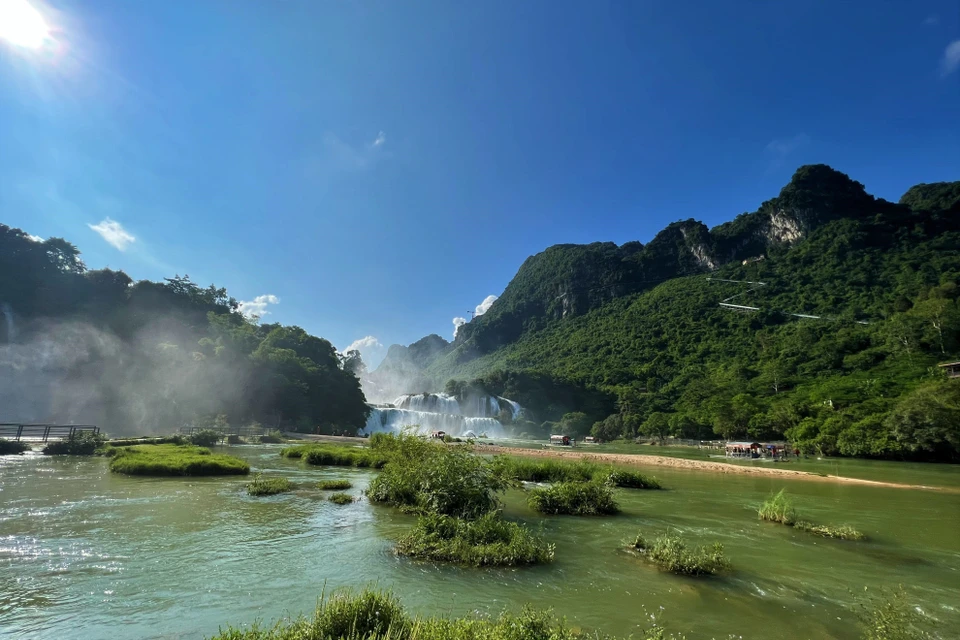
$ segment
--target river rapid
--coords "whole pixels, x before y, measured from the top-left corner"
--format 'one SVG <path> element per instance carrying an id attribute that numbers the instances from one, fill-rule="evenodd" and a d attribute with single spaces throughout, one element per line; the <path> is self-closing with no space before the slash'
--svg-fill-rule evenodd
<path id="1" fill-rule="evenodd" d="M 520 490 L 506 495 L 506 514 L 531 524 L 557 545 L 556 562 L 543 567 L 473 570 L 395 558 L 390 544 L 412 524 L 413 518 L 363 500 L 343 507 L 325 501 L 325 493 L 312 489 L 266 498 L 247 497 L 244 478 L 150 479 L 110 475 L 106 459 L 31 455 L 0 457 L 0 637 L 33 639 L 198 639 L 216 633 L 220 626 L 312 611 L 323 589 L 373 584 L 393 589 L 410 611 L 440 615 L 491 614 L 526 604 L 552 608 L 575 625 L 627 636 L 656 622 L 693 640 L 712 638 L 791 639 L 858 637 L 856 611 L 865 589 L 903 584 L 923 614 L 936 620 L 940 637 L 960 637 L 960 493 L 890 488 L 651 468 L 668 491 L 620 491 L 623 514 L 608 518 L 541 517 L 527 508 Z M 659 572 L 622 548 L 641 528 L 649 534 L 677 528 L 696 542 L 723 541 L 735 572 L 719 579 L 687 579 Z M 826 540 L 756 519 L 756 508 L 773 491 L 786 487 L 803 518 L 829 524 L 851 524 L 871 536 L 865 544 Z M 278 456 L 279 446 L 222 447 L 260 469 L 308 485 L 322 479 L 346 477 L 355 483 L 351 493 L 359 496 L 374 472 L 337 468 L 306 468 Z M 957 466 L 924 466 L 923 483 L 956 487 Z"/>

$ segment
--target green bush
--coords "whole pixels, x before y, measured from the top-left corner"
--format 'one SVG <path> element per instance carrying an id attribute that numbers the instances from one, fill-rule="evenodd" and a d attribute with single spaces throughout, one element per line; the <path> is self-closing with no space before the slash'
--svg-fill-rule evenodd
<path id="1" fill-rule="evenodd" d="M 387 463 L 387 457 L 384 453 L 372 451 L 368 448 L 363 448 L 351 446 L 341 446 L 323 443 L 324 444 L 312 444 L 298 445 L 281 449 L 280 456 L 292 459 L 301 459 L 307 464 L 317 466 L 351 466 L 365 468 L 381 468 Z"/>
<path id="2" fill-rule="evenodd" d="M 250 496 L 265 496 L 274 495 L 290 491 L 294 489 L 294 485 L 287 478 L 264 478 L 262 473 L 258 473 L 252 482 L 247 485 L 247 491 Z"/>
<path id="3" fill-rule="evenodd" d="M 412 530 L 399 540 L 395 550 L 400 555 L 445 562 L 451 562 L 473 566 L 507 566 L 550 562 L 554 556 L 554 546 L 533 535 L 523 525 L 503 520 L 497 512 L 490 512 L 473 521 L 437 514 L 422 515 Z"/>
<path id="4" fill-rule="evenodd" d="M 795 510 L 790 500 L 785 493 L 785 490 L 781 489 L 778 493 L 774 495 L 763 503 L 758 512 L 759 517 L 763 520 L 780 523 L 791 526 L 795 523 L 797 518 Z"/>
<path id="5" fill-rule="evenodd" d="M 328 500 L 336 504 L 341 505 L 349 504 L 354 502 L 354 498 L 350 494 L 343 493 L 337 492 L 339 493 L 334 493 L 329 496 Z"/>
<path id="6" fill-rule="evenodd" d="M 652 544 L 648 544 L 639 533 L 632 547 L 642 553 L 663 570 L 683 575 L 711 575 L 730 569 L 730 564 L 723 554 L 723 544 L 715 543 L 709 547 L 701 546 L 689 548 L 680 535 L 666 533 L 656 538 Z"/>
<path id="7" fill-rule="evenodd" d="M 0 455 L 12 455 L 21 454 L 30 449 L 30 445 L 25 442 L 17 440 L 9 440 L 0 438 Z"/>
<path id="8" fill-rule="evenodd" d="M 637 472 L 614 468 L 610 470 L 607 476 L 607 482 L 617 487 L 625 488 L 648 489 L 661 489 L 662 487 L 658 481 L 654 478 Z"/>
<path id="9" fill-rule="evenodd" d="M 221 454 L 213 455 L 209 449 L 188 445 L 154 445 L 156 446 L 116 448 L 109 466 L 111 472 L 134 475 L 170 476 L 241 475 L 249 473 L 249 465 L 244 461 L 235 457 Z"/>
<path id="10" fill-rule="evenodd" d="M 325 480 L 317 483 L 317 488 L 324 490 L 343 490 L 351 488 L 353 486 L 350 481 L 341 479 L 335 479 L 331 480 Z"/>
<path id="11" fill-rule="evenodd" d="M 52 441 L 46 444 L 42 450 L 43 455 L 93 455 L 103 446 L 106 441 L 105 436 L 88 431 L 84 431 L 75 434 L 71 437 L 67 439 L 56 441 Z"/>
<path id="12" fill-rule="evenodd" d="M 236 434 L 231 434 L 226 437 L 226 443 L 231 445 L 235 445 L 246 444 L 245 440 L 240 436 Z"/>
<path id="13" fill-rule="evenodd" d="M 498 456 L 495 461 L 496 467 L 501 474 L 510 479 L 532 482 L 584 482 L 594 480 L 607 482 L 615 486 L 624 488 L 655 489 L 663 488 L 656 479 L 637 472 L 609 465 L 602 465 L 585 461 L 569 462 L 554 460 L 536 460 L 520 457 Z"/>
<path id="14" fill-rule="evenodd" d="M 804 521 L 798 521 L 793 524 L 795 529 L 801 530 L 816 535 L 823 537 L 838 539 L 860 541 L 866 540 L 867 536 L 863 533 L 851 526 L 847 525 L 838 526 L 820 525 Z"/>
<path id="15" fill-rule="evenodd" d="M 216 445 L 222 438 L 222 434 L 212 429 L 201 429 L 201 430 L 194 432 L 188 436 L 189 441 L 194 445 L 206 447 Z"/>
<path id="16" fill-rule="evenodd" d="M 179 445 L 188 443 L 187 439 L 180 435 L 176 435 L 165 437 L 149 437 L 109 440 L 106 444 L 113 447 L 118 447 L 142 445 L 171 444 L 175 444 Z"/>
<path id="17" fill-rule="evenodd" d="M 561 482 L 545 487 L 539 487 L 531 490 L 528 497 L 528 505 L 536 511 L 547 514 L 592 515 L 610 515 L 618 513 L 620 510 L 612 489 L 608 484 L 598 481 L 588 482 Z"/>
<path id="18" fill-rule="evenodd" d="M 261 435 L 259 439 L 261 443 L 268 444 L 283 443 L 283 438 L 282 433 L 278 430 L 274 430 L 266 434 Z"/>
<path id="19" fill-rule="evenodd" d="M 541 611 L 525 608 L 517 614 L 506 612 L 497 618 L 449 618 L 445 617 L 409 618 L 394 595 L 379 591 L 365 590 L 357 594 L 342 590 L 327 598 L 322 597 L 314 615 L 310 619 L 304 616 L 266 628 L 259 624 L 243 629 L 228 627 L 210 640 L 587 640 L 607 637 L 569 628 L 564 620 L 555 618 L 549 611 Z M 633 636 L 633 640 L 667 640 L 674 637 L 658 627 Z"/>
<path id="20" fill-rule="evenodd" d="M 411 434 L 379 438 L 373 444 L 374 452 L 387 455 L 390 460 L 368 488 L 367 494 L 371 501 L 396 505 L 420 513 L 436 513 L 467 518 L 475 518 L 495 509 L 498 504 L 497 494 L 507 488 L 508 483 L 486 459 L 472 454 L 467 446 L 461 445 L 448 446 L 434 441 L 428 441 Z"/>

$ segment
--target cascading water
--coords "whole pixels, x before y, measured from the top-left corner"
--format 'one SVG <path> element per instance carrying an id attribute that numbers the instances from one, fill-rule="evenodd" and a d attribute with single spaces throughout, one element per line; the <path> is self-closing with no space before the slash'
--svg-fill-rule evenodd
<path id="1" fill-rule="evenodd" d="M 415 427 L 419 433 L 426 435 L 436 431 L 443 431 L 453 436 L 500 438 L 505 437 L 504 428 L 497 418 L 500 414 L 501 406 L 509 407 L 515 419 L 522 409 L 519 404 L 505 398 L 490 396 L 469 399 L 462 408 L 456 397 L 445 394 L 425 394 L 402 395 L 394 401 L 393 406 L 371 406 L 371 412 L 363 431 L 367 434 L 379 432 L 398 432 L 404 428 Z"/>
<path id="2" fill-rule="evenodd" d="M 15 339 L 15 328 L 13 312 L 9 304 L 3 303 L 0 307 L 0 311 L 4 313 L 6 328 L 6 341 L 11 342 Z"/>

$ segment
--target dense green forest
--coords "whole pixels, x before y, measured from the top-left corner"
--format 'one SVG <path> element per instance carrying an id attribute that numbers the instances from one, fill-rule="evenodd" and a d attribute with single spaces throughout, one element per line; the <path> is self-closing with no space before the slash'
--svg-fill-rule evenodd
<path id="1" fill-rule="evenodd" d="M 170 431 L 186 425 L 247 424 L 252 422 L 306 431 L 349 431 L 363 426 L 367 410 L 357 377 L 329 341 L 307 334 L 302 328 L 260 323 L 242 316 L 224 288 L 198 286 L 184 275 L 158 282 L 134 281 L 122 271 L 87 269 L 74 245 L 58 237 L 36 242 L 23 231 L 0 225 L 0 309 L 5 320 L 0 325 L 0 421 L 96 423 L 113 434 Z"/>
<path id="2" fill-rule="evenodd" d="M 463 326 L 454 342 L 422 371 L 452 393 L 469 384 L 515 399 L 530 409 L 521 428 L 535 434 L 551 428 L 604 437 L 661 437 L 749 439 L 784 438 L 821 454 L 960 461 L 960 380 L 948 380 L 938 363 L 960 359 L 960 182 L 917 185 L 896 204 L 871 197 L 860 184 L 824 165 L 802 167 L 777 198 L 712 230 L 693 220 L 671 224 L 649 243 L 558 245 L 528 259 L 488 313 Z M 722 301 L 759 310 L 720 307 Z"/>

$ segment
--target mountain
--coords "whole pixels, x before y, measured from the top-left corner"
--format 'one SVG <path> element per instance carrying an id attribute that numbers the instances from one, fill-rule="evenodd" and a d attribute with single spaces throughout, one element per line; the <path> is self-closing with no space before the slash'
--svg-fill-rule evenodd
<path id="1" fill-rule="evenodd" d="M 672 434 L 698 438 L 788 438 L 808 448 L 831 454 L 948 459 L 960 458 L 960 392 L 957 384 L 944 381 L 936 363 L 960 357 L 960 316 L 957 306 L 960 278 L 960 182 L 916 185 L 896 204 L 872 197 L 861 184 L 824 165 L 802 166 L 775 199 L 712 229 L 693 219 L 670 224 L 648 243 L 556 245 L 526 260 L 490 311 L 460 328 L 452 345 L 436 349 L 415 371 L 422 391 L 439 389 L 452 378 L 516 400 L 529 409 L 524 431 L 541 433 L 569 413 L 587 413 L 578 423 L 605 437 Z"/>

